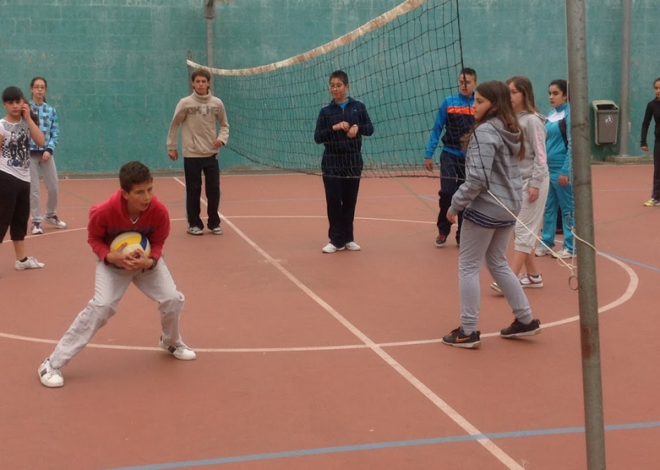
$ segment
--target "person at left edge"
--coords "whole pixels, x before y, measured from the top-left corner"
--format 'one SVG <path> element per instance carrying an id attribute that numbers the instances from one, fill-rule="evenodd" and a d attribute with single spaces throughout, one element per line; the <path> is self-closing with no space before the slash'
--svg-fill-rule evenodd
<path id="1" fill-rule="evenodd" d="M 6 116 L 0 120 L 0 243 L 9 229 L 16 257 L 15 268 L 19 270 L 44 268 L 44 264 L 39 262 L 33 257 L 25 255 L 25 239 L 30 212 L 30 201 L 29 142 L 32 138 L 38 145 L 44 145 L 45 138 L 38 126 L 36 117 L 32 116 L 30 107 L 19 88 L 11 86 L 3 90 L 2 97 L 3 105 L 7 112 Z"/>

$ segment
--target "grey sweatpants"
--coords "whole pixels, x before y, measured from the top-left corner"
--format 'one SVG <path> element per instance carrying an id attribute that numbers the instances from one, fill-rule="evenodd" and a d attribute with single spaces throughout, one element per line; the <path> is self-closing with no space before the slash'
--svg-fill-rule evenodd
<path id="1" fill-rule="evenodd" d="M 30 177 L 31 181 L 30 196 L 30 203 L 32 223 L 38 223 L 42 222 L 39 172 L 39 168 L 41 168 L 47 193 L 46 213 L 45 217 L 52 217 L 56 215 L 58 200 L 58 176 L 55 161 L 53 157 L 44 162 L 42 159 L 42 152 L 30 154 Z"/>
<path id="2" fill-rule="evenodd" d="M 485 263 L 492 277 L 500 288 L 512 309 L 515 317 L 524 324 L 531 322 L 533 318 L 528 300 L 518 279 L 509 267 L 506 256 L 507 248 L 514 226 L 495 229 L 484 228 L 468 220 L 464 220 L 461 232 L 461 242 L 459 256 L 459 289 L 461 305 L 461 327 L 464 333 L 468 335 L 477 330 L 480 308 L 480 274 L 481 266 Z"/>
<path id="3" fill-rule="evenodd" d="M 95 293 L 85 309 L 79 313 L 71 326 L 58 343 L 54 351 L 49 357 L 52 367 L 59 368 L 64 366 L 89 343 L 95 334 L 116 312 L 119 303 L 131 282 L 149 298 L 158 302 L 158 308 L 160 312 L 163 342 L 167 345 L 178 346 L 183 344 L 179 329 L 179 322 L 185 298 L 178 290 L 162 257 L 154 269 L 143 272 L 141 270 L 131 271 L 115 268 L 97 260 L 95 283 Z"/>

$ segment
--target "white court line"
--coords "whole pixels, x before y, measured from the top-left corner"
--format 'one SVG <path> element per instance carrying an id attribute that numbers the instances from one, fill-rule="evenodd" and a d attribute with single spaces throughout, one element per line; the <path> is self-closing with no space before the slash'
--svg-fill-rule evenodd
<path id="1" fill-rule="evenodd" d="M 360 349 L 365 349 L 370 346 L 363 344 L 349 344 L 347 345 L 318 346 L 278 347 L 248 348 L 195 348 L 196 351 L 210 353 L 261 353 L 326 351 Z M 598 313 L 601 314 L 624 303 L 630 299 L 638 287 L 639 279 L 635 271 L 622 261 L 602 253 L 597 252 L 597 254 L 621 266 L 627 273 L 630 280 L 626 291 L 618 299 L 598 309 Z M 307 215 L 292 215 L 288 216 L 266 215 L 236 215 L 232 219 L 325 219 L 325 216 Z M 432 339 L 375 343 L 381 347 L 401 347 L 441 343 L 443 338 L 434 338 Z M 140 346 L 116 345 L 89 343 L 86 347 L 101 349 L 109 349 L 139 351 L 160 351 L 158 347 Z M 46 339 L 0 332 L 0 337 L 3 338 L 45 344 L 58 344 L 56 340 Z M 435 225 L 435 222 L 400 219 L 356 217 L 356 219 L 361 220 L 408 223 L 431 224 Z M 86 226 L 64 231 L 53 231 L 38 235 L 30 235 L 25 238 L 42 238 L 47 236 L 60 235 L 72 232 L 86 230 Z M 543 329 L 567 324 L 579 320 L 579 316 L 575 316 L 564 319 L 542 324 Z M 498 337 L 500 332 L 482 333 L 481 337 Z M 171 222 L 185 221 L 187 218 L 171 218 Z M 6 240 L 1 243 L 10 243 L 10 240 Z M 228 220 L 221 213 L 223 220 Z"/>
<path id="2" fill-rule="evenodd" d="M 484 436 L 484 434 L 431 390 L 364 333 L 356 327 L 330 305 L 298 279 L 275 259 L 253 241 L 229 220 L 220 213 L 218 213 L 224 222 L 228 225 L 247 243 L 260 254 L 274 267 L 327 312 L 405 379 L 419 391 L 459 426 L 471 436 Z M 496 458 L 511 470 L 525 470 L 520 465 L 488 438 L 480 437 L 475 440 Z M 183 185 L 179 178 L 174 179 Z M 202 200 L 205 206 L 206 201 Z"/>

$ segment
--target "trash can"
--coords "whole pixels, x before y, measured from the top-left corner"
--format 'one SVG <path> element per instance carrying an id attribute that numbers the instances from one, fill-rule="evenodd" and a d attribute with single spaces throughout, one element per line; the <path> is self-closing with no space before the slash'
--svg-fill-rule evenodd
<path id="1" fill-rule="evenodd" d="M 614 101 L 608 100 L 596 100 L 592 102 L 594 111 L 595 135 L 595 143 L 599 145 L 617 144 L 619 113 L 619 108 Z"/>

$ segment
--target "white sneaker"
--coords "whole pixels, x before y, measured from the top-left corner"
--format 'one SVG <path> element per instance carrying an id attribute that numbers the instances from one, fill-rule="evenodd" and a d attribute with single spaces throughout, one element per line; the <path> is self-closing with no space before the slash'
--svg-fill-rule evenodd
<path id="1" fill-rule="evenodd" d="M 15 270 L 37 269 L 45 267 L 45 264 L 37 261 L 34 257 L 27 257 L 26 261 L 15 261 Z"/>
<path id="2" fill-rule="evenodd" d="M 346 250 L 351 251 L 360 251 L 361 249 L 360 245 L 353 241 L 346 243 L 345 248 Z"/>
<path id="3" fill-rule="evenodd" d="M 49 359 L 45 359 L 38 369 L 39 379 L 44 386 L 51 388 L 56 388 L 64 386 L 64 380 L 60 369 L 53 368 L 50 363 Z"/>
<path id="4" fill-rule="evenodd" d="M 538 257 L 542 257 L 547 255 L 551 255 L 554 256 L 555 254 L 551 248 L 544 245 L 545 244 L 541 244 L 536 248 L 535 252 L 535 256 Z"/>
<path id="5" fill-rule="evenodd" d="M 569 252 L 567 248 L 562 248 L 562 250 L 555 252 L 554 255 L 556 258 L 563 259 L 573 258 L 577 255 L 574 253 Z"/>
<path id="6" fill-rule="evenodd" d="M 164 350 L 172 354 L 176 358 L 180 360 L 188 361 L 196 359 L 196 353 L 192 349 L 188 347 L 184 344 L 174 347 L 175 346 L 169 346 L 163 343 L 162 336 L 159 341 L 159 347 Z"/>
<path id="7" fill-rule="evenodd" d="M 345 249 L 345 246 L 339 247 L 336 246 L 331 243 L 328 243 L 327 245 L 322 248 L 322 252 L 327 254 L 334 253 L 338 251 L 341 251 Z"/>
<path id="8" fill-rule="evenodd" d="M 543 288 L 543 282 L 541 274 L 535 276 L 527 274 L 521 274 L 519 278 L 521 286 L 524 288 Z"/>
<path id="9" fill-rule="evenodd" d="M 42 234 L 44 233 L 40 223 L 38 222 L 33 222 L 32 227 L 32 233 L 33 235 Z"/>
<path id="10" fill-rule="evenodd" d="M 199 236 L 203 235 L 203 231 L 201 228 L 193 226 L 189 226 L 187 230 L 187 233 L 192 235 Z"/>
<path id="11" fill-rule="evenodd" d="M 56 227 L 60 229 L 63 229 L 67 227 L 67 224 L 63 221 L 59 219 L 57 215 L 55 215 L 51 217 L 46 217 L 44 218 L 44 222 L 45 222 Z"/>

